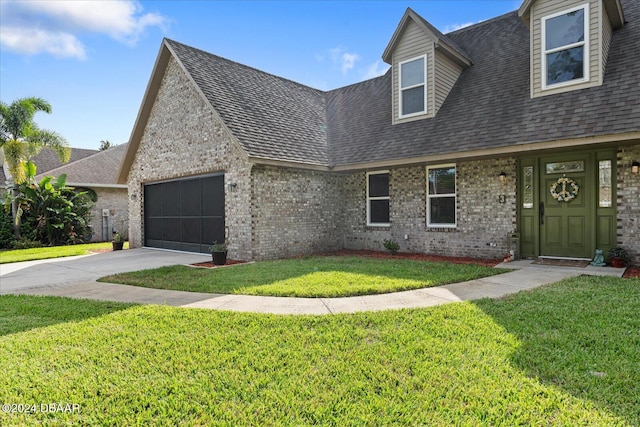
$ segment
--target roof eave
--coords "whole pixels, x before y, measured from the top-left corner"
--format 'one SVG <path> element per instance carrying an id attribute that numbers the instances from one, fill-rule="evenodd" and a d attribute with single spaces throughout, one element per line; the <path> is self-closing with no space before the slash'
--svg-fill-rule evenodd
<path id="1" fill-rule="evenodd" d="M 383 61 L 391 65 L 393 60 L 392 55 L 398 44 L 410 20 L 414 22 L 426 33 L 430 35 L 435 42 L 435 48 L 464 68 L 469 67 L 472 63 L 471 59 L 458 50 L 448 42 L 446 36 L 443 34 L 427 21 L 408 7 L 403 16 L 390 41 L 384 51 L 382 57 Z"/>
<path id="2" fill-rule="evenodd" d="M 530 8 L 532 5 L 534 0 L 524 0 L 518 10 L 518 15 L 528 26 L 529 20 L 529 16 Z"/>
<path id="3" fill-rule="evenodd" d="M 439 40 L 435 45 L 436 50 L 442 53 L 457 64 L 463 68 L 469 68 L 472 64 L 472 60 L 459 52 L 459 51 L 452 47 L 442 40 Z"/>
<path id="4" fill-rule="evenodd" d="M 96 183 L 74 182 L 67 182 L 67 186 L 73 187 L 94 188 L 101 188 L 122 189 L 126 189 L 129 187 L 125 184 L 112 184 Z"/>
<path id="5" fill-rule="evenodd" d="M 332 170 L 330 166 L 323 164 L 290 160 L 285 160 L 277 158 L 272 158 L 264 156 L 258 156 L 252 155 L 248 157 L 249 163 L 256 164 L 274 166 L 283 167 L 287 167 L 299 169 L 304 169 L 322 171 L 327 171 Z"/>
<path id="6" fill-rule="evenodd" d="M 392 54 L 396 47 L 399 42 L 402 35 L 410 17 L 410 15 L 413 11 L 409 8 L 407 8 L 396 29 L 383 53 L 382 58 L 385 63 L 392 65 Z"/>
<path id="7" fill-rule="evenodd" d="M 466 161 L 511 156 L 516 157 L 527 154 L 547 152 L 551 150 L 592 147 L 633 145 L 640 143 L 640 131 L 633 131 L 624 133 L 593 136 L 586 136 L 559 140 L 533 141 L 521 144 L 516 144 L 499 147 L 433 154 L 429 155 L 348 164 L 333 166 L 331 170 L 337 172 L 350 172 L 354 171 L 430 164 L 434 164 L 453 161 Z"/>
<path id="8" fill-rule="evenodd" d="M 603 0 L 603 3 L 611 24 L 614 29 L 621 28 L 624 24 L 625 20 L 620 0 Z M 530 8 L 536 0 L 524 0 L 518 11 L 518 15 L 528 28 L 530 21 Z"/>
<path id="9" fill-rule="evenodd" d="M 126 152 L 122 159 L 116 182 L 118 184 L 126 184 L 130 170 L 136 154 L 147 123 L 168 63 L 171 56 L 171 53 L 167 45 L 166 39 L 164 39 L 158 54 L 138 113 L 129 141 Z"/>
<path id="10" fill-rule="evenodd" d="M 614 29 L 619 29 L 624 25 L 625 21 L 623 10 L 621 5 L 620 0 L 604 0 L 604 7 L 606 11 L 609 18 L 611 24 Z"/>

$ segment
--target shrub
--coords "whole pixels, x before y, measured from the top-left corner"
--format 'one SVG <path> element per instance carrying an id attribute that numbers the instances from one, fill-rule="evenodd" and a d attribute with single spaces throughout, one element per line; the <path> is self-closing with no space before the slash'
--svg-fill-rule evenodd
<path id="1" fill-rule="evenodd" d="M 13 223 L 10 207 L 0 206 L 0 249 L 5 249 L 11 247 L 11 243 L 14 238 Z"/>
<path id="2" fill-rule="evenodd" d="M 38 241 L 46 245 L 56 245 L 82 243 L 90 240 L 92 232 L 89 225 L 90 219 L 90 209 L 97 196 L 93 190 L 77 191 L 72 187 L 66 186 L 66 175 L 61 175 L 57 180 L 53 181 L 53 177 L 45 177 L 37 184 L 20 184 L 17 189 L 18 218 L 20 219 L 22 236 L 27 239 Z"/>
<path id="3" fill-rule="evenodd" d="M 612 247 L 608 252 L 608 256 L 611 258 L 617 258 L 625 261 L 628 259 L 628 255 L 627 251 L 623 248 L 619 247 Z"/>
<path id="4" fill-rule="evenodd" d="M 19 240 L 15 240 L 11 242 L 11 248 L 14 249 L 25 249 L 38 248 L 43 246 L 41 242 L 37 241 L 35 241 L 25 238 L 23 238 Z"/>
<path id="5" fill-rule="evenodd" d="M 400 247 L 398 243 L 396 241 L 392 240 L 385 239 L 383 242 L 384 247 L 392 254 L 396 254 L 398 251 Z"/>

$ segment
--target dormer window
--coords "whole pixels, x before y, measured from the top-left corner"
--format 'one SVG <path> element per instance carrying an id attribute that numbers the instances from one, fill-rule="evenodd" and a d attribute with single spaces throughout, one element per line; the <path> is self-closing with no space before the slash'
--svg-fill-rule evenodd
<path id="1" fill-rule="evenodd" d="M 410 59 L 399 64 L 400 68 L 399 90 L 400 96 L 400 118 L 404 118 L 426 113 L 426 55 Z"/>
<path id="2" fill-rule="evenodd" d="M 588 81 L 589 65 L 588 27 L 589 15 L 588 4 L 548 16 L 542 18 L 542 47 L 543 51 L 542 60 L 542 69 L 543 89 L 552 88 Z"/>

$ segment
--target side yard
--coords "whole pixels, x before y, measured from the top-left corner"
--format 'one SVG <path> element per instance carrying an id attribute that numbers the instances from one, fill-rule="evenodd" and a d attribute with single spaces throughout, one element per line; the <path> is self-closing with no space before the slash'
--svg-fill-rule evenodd
<path id="1" fill-rule="evenodd" d="M 18 262 L 73 256 L 84 255 L 94 252 L 103 252 L 112 250 L 112 242 L 102 242 L 100 243 L 95 243 L 60 246 L 49 246 L 26 249 L 18 249 L 0 250 L 0 264 Z M 125 242 L 124 248 L 128 248 L 128 242 Z"/>

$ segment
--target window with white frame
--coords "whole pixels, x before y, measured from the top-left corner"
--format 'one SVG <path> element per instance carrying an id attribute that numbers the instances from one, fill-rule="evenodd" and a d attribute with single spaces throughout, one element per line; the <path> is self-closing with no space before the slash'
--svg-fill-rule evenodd
<path id="1" fill-rule="evenodd" d="M 589 39 L 588 35 L 589 7 L 586 3 L 585 5 L 542 18 L 542 72 L 543 88 L 548 88 L 580 82 L 588 80 L 589 58 Z"/>
<path id="2" fill-rule="evenodd" d="M 426 112 L 426 55 L 422 56 L 405 61 L 399 63 L 399 109 L 401 118 L 421 114 Z"/>
<path id="3" fill-rule="evenodd" d="M 379 171 L 377 172 L 370 172 L 366 174 L 367 180 L 367 225 L 376 226 L 388 226 L 390 222 L 389 207 L 389 171 Z"/>
<path id="4" fill-rule="evenodd" d="M 456 227 L 456 165 L 427 166 L 427 225 L 435 227 Z"/>

